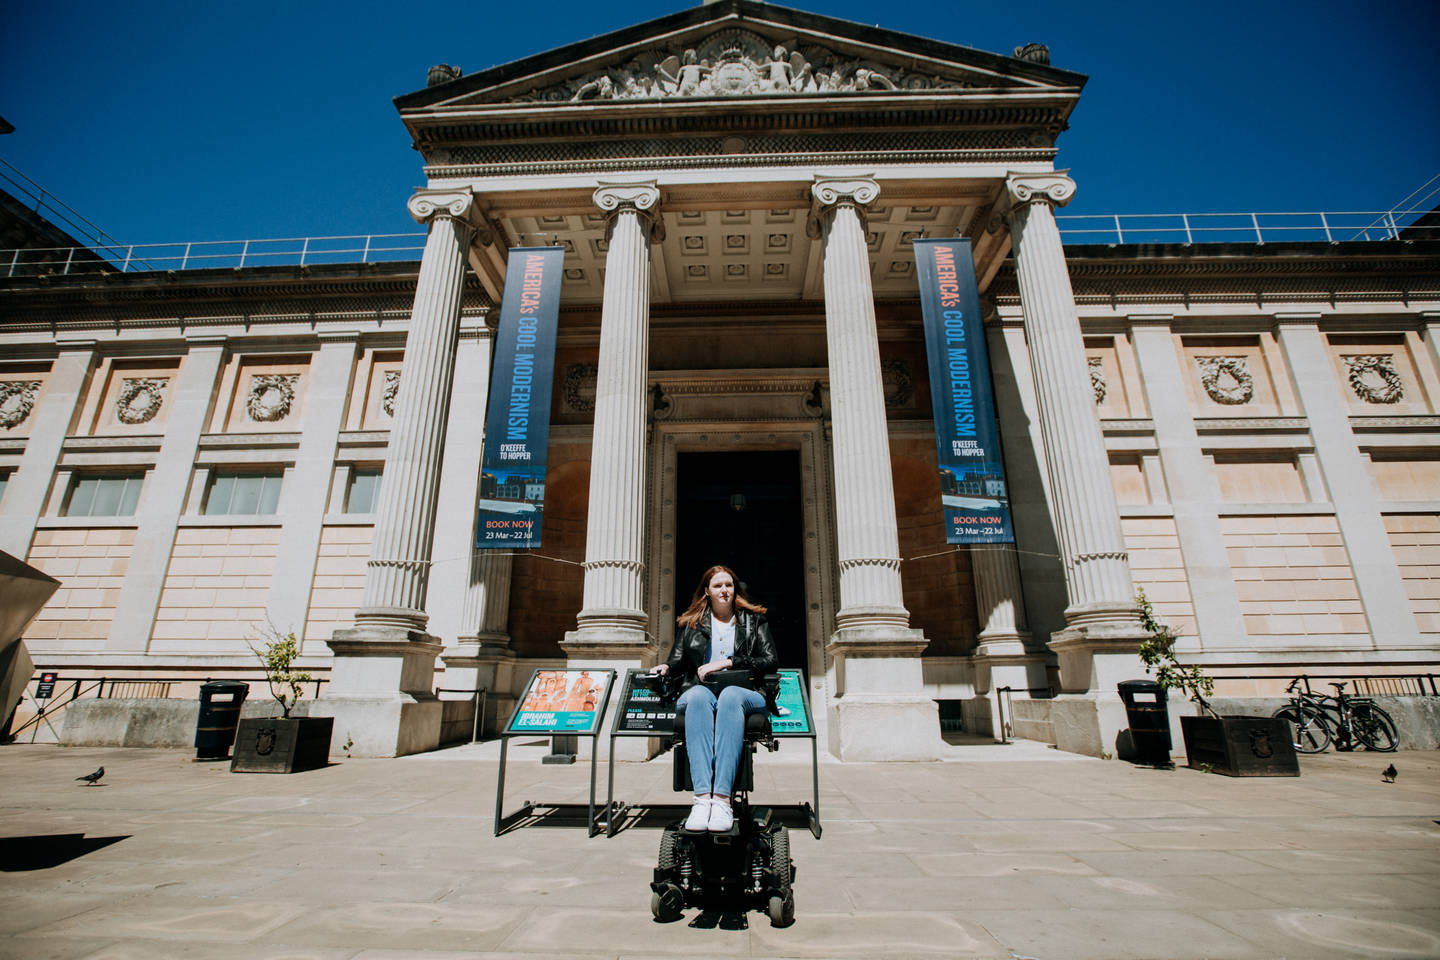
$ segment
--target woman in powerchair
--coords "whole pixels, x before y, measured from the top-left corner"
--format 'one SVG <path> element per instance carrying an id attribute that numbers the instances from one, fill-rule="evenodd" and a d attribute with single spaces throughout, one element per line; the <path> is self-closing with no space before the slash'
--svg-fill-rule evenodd
<path id="1" fill-rule="evenodd" d="M 703 682 L 710 675 L 723 670 L 747 670 L 753 678 L 773 671 L 777 664 L 776 649 L 764 614 L 767 608 L 748 601 L 732 569 L 716 565 L 706 570 L 688 608 L 677 618 L 678 633 L 666 663 L 657 665 L 651 672 L 661 675 L 680 670 L 686 685 L 677 702 L 677 714 L 684 714 L 685 740 L 696 799 L 684 826 L 687 831 L 726 832 L 734 823 L 730 799 L 742 747 L 746 715 L 767 711 L 765 696 L 743 684 L 727 685 L 717 694 Z"/>

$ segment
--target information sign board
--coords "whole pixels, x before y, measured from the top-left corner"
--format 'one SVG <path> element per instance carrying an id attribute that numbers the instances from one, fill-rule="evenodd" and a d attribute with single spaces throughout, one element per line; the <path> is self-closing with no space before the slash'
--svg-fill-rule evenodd
<path id="1" fill-rule="evenodd" d="M 675 714 L 675 700 L 665 700 L 661 678 L 647 672 L 633 670 L 628 673 L 621 693 L 620 706 L 617 716 L 616 734 L 645 734 L 655 736 L 668 736 L 672 733 Z"/>
<path id="2" fill-rule="evenodd" d="M 40 680 L 37 685 L 37 690 L 35 696 L 35 700 L 43 700 L 53 697 L 54 691 L 58 678 L 58 672 L 42 672 Z"/>
<path id="3" fill-rule="evenodd" d="M 806 692 L 801 671 L 797 669 L 779 669 L 780 686 L 776 700 L 778 712 L 771 715 L 770 721 L 772 732 L 776 737 L 814 735 Z"/>
<path id="4" fill-rule="evenodd" d="M 564 669 L 542 669 L 534 672 L 503 732 L 505 736 L 520 734 L 572 735 L 587 735 L 597 733 L 614 675 L 614 670 Z"/>

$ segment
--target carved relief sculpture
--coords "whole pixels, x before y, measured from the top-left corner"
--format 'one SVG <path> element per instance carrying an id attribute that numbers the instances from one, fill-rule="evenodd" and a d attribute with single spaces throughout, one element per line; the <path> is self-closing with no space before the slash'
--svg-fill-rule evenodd
<path id="1" fill-rule="evenodd" d="M 959 89 L 966 85 L 957 81 L 840 55 L 824 47 L 814 46 L 791 50 L 784 45 L 772 45 L 765 38 L 749 31 L 731 28 L 717 32 L 695 48 L 650 51 L 614 67 L 579 75 L 557 86 L 516 97 L 515 102 L 661 99 L 682 97 L 799 95 L 844 92 Z"/>
<path id="2" fill-rule="evenodd" d="M 1212 356 L 1195 358 L 1203 386 L 1208 396 L 1217 403 L 1228 405 L 1239 405 L 1251 402 L 1254 396 L 1254 382 L 1244 356 Z"/>
<path id="3" fill-rule="evenodd" d="M 162 406 L 164 390 L 169 378 L 148 378 L 124 379 L 116 404 L 116 417 L 124 424 L 139 424 L 148 422 L 156 417 Z"/>
<path id="4" fill-rule="evenodd" d="M 1379 404 L 1394 404 L 1404 399 L 1403 382 L 1395 365 L 1392 354 L 1378 355 L 1363 355 L 1341 356 L 1346 368 L 1348 381 L 1357 396 L 1368 403 Z"/>
<path id="5" fill-rule="evenodd" d="M 384 376 L 381 397 L 381 408 L 386 415 L 393 418 L 395 410 L 395 404 L 400 382 L 401 370 L 386 370 Z"/>
<path id="6" fill-rule="evenodd" d="M 1091 357 L 1087 359 L 1089 375 L 1096 405 L 1104 404 L 1108 391 L 1107 383 L 1105 377 L 1103 359 L 1099 357 Z"/>
<path id="7" fill-rule="evenodd" d="M 0 427 L 11 429 L 23 422 L 32 411 L 41 381 L 36 381 L 0 381 Z"/>
<path id="8" fill-rule="evenodd" d="M 909 364 L 903 359 L 890 359 L 882 361 L 882 379 L 886 407 L 893 409 L 902 409 L 910 406 L 914 393 L 914 385 Z"/>
<path id="9" fill-rule="evenodd" d="M 597 387 L 598 367 L 593 364 L 577 364 L 566 366 L 562 390 L 562 396 L 567 407 L 570 411 L 578 413 L 593 413 L 595 408 L 595 399 Z"/>
<path id="10" fill-rule="evenodd" d="M 259 422 L 274 422 L 284 419 L 291 411 L 299 374 L 258 374 L 252 376 L 246 407 L 251 420 Z"/>

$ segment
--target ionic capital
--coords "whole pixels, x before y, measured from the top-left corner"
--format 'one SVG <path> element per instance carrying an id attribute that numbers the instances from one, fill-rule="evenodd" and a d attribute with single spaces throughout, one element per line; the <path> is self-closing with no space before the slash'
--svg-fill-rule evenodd
<path id="1" fill-rule="evenodd" d="M 655 181 L 633 182 L 609 182 L 601 181 L 593 194 L 593 202 L 607 214 L 612 225 L 616 216 L 625 211 L 633 211 L 645 222 L 650 225 L 652 239 L 664 240 L 663 222 L 659 216 L 660 192 Z"/>
<path id="2" fill-rule="evenodd" d="M 473 227 L 473 215 L 475 211 L 474 196 L 473 192 L 468 190 L 419 190 L 407 202 L 407 207 L 411 215 L 417 222 L 429 226 L 436 218 L 453 219 L 463 221 Z"/>
<path id="3" fill-rule="evenodd" d="M 1006 190 L 1010 201 L 1012 212 L 1027 204 L 1038 202 L 1049 204 L 1056 207 L 1063 207 L 1073 198 L 1076 186 L 1074 181 L 1066 175 L 1065 170 L 1051 173 L 1029 174 L 1012 174 L 1007 177 Z"/>
<path id="4" fill-rule="evenodd" d="M 811 188 L 812 204 L 807 223 L 807 234 L 813 239 L 820 237 L 820 224 L 842 206 L 855 207 L 863 218 L 864 209 L 878 198 L 880 191 L 878 183 L 868 176 L 850 177 L 834 177 L 816 176 Z"/>

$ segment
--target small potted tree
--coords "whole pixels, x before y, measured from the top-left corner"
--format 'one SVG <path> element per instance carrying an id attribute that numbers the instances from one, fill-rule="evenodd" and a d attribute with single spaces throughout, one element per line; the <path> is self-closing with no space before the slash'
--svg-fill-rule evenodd
<path id="1" fill-rule="evenodd" d="M 290 714 L 301 698 L 304 684 L 313 680 L 310 672 L 295 669 L 294 665 L 299 656 L 299 643 L 293 631 L 283 635 L 270 623 L 264 635 L 264 643 L 259 647 L 249 645 L 263 665 L 270 692 L 279 705 L 282 714 L 278 717 L 242 719 L 239 723 L 231 768 L 232 772 L 288 773 L 321 767 L 327 765 L 334 717 L 295 717 Z"/>
<path id="2" fill-rule="evenodd" d="M 1299 776 L 1299 768 L 1288 724 L 1281 718 L 1232 715 L 1220 716 L 1207 699 L 1213 695 L 1214 681 L 1195 665 L 1186 666 L 1177 659 L 1174 648 L 1177 637 L 1172 628 L 1158 619 L 1142 588 L 1136 593 L 1143 626 L 1150 636 L 1140 644 L 1139 653 L 1147 673 L 1154 672 L 1157 683 L 1166 690 L 1177 689 L 1185 692 L 1201 711 L 1200 715 L 1180 717 L 1188 766 L 1231 776 Z"/>

